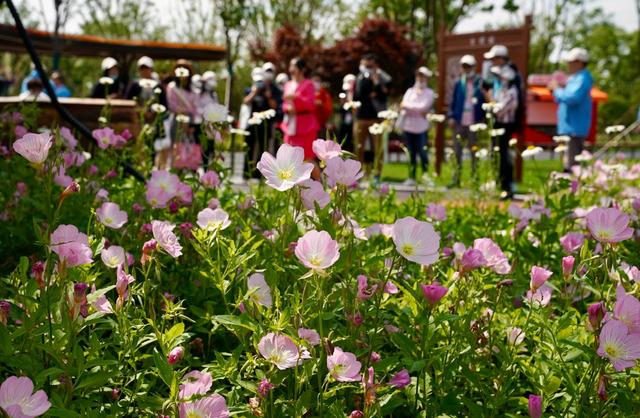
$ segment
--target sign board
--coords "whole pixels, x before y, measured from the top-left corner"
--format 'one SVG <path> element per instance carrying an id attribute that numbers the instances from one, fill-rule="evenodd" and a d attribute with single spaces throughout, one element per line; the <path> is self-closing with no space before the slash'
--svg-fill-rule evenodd
<path id="1" fill-rule="evenodd" d="M 518 67 L 524 83 L 523 92 L 527 91 L 526 83 L 528 74 L 529 43 L 532 20 L 531 16 L 526 16 L 523 27 L 462 34 L 451 34 L 443 31 L 439 31 L 438 48 L 438 91 L 437 112 L 446 114 L 451 100 L 454 85 L 461 72 L 459 61 L 462 56 L 468 54 L 473 55 L 478 63 L 477 71 L 486 76 L 492 63 L 484 58 L 483 54 L 496 44 L 504 45 L 508 48 L 511 61 Z M 444 160 L 445 124 L 438 124 L 435 143 L 436 157 L 436 170 L 439 174 Z M 515 178 L 520 181 L 522 174 L 522 161 L 518 152 L 516 162 L 516 169 Z M 523 147 L 526 141 L 523 137 L 524 128 L 519 134 L 519 147 Z M 525 126 L 526 120 L 521 125 Z"/>

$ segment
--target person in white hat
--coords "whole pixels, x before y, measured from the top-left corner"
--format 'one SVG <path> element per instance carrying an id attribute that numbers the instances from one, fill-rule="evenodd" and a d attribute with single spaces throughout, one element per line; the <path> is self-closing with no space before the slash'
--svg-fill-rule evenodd
<path id="1" fill-rule="evenodd" d="M 499 182 L 502 192 L 501 199 L 511 199 L 513 196 L 513 164 L 509 147 L 509 142 L 516 130 L 516 114 L 519 104 L 518 90 L 515 84 L 517 73 L 510 65 L 504 65 L 499 70 L 500 86 L 494 94 L 496 104 L 495 121 L 494 128 L 503 132 L 497 138 L 499 149 Z"/>
<path id="2" fill-rule="evenodd" d="M 506 66 L 511 67 L 516 73 L 513 83 L 516 87 L 518 91 L 518 107 L 516 110 L 516 129 L 517 131 L 521 130 L 524 116 L 524 103 L 525 95 L 523 90 L 524 88 L 522 77 L 516 65 L 510 60 L 508 47 L 498 44 L 493 46 L 488 52 L 483 55 L 485 59 L 491 60 L 493 66 L 501 69 Z M 494 69 L 492 66 L 490 77 L 493 79 L 488 83 L 490 86 L 490 93 L 491 99 L 496 100 L 496 95 L 501 86 L 501 78 L 497 70 L 494 74 Z"/>
<path id="3" fill-rule="evenodd" d="M 130 100 L 135 99 L 141 104 L 147 102 L 154 94 L 153 90 L 158 86 L 157 81 L 153 79 L 153 72 L 154 62 L 149 56 L 144 56 L 139 58 L 137 62 L 138 78 L 133 80 L 128 86 L 125 92 L 125 98 Z M 161 104 L 166 106 L 166 102 Z"/>
<path id="4" fill-rule="evenodd" d="M 339 120 L 338 137 L 341 141 L 342 149 L 353 153 L 353 127 L 355 115 L 355 109 L 353 105 L 354 101 L 353 97 L 354 93 L 356 78 L 355 74 L 347 74 L 343 77 L 341 91 L 339 94 Z"/>
<path id="5" fill-rule="evenodd" d="M 570 75 L 565 85 L 561 87 L 555 79 L 547 86 L 553 91 L 554 101 L 558 104 L 557 115 L 557 135 L 565 135 L 571 138 L 569 142 L 564 164 L 564 169 L 568 172 L 575 163 L 575 157 L 583 151 L 585 138 L 589 135 L 592 122 L 592 107 L 591 90 L 593 86 L 593 78 L 587 67 L 589 60 L 589 53 L 583 48 L 572 48 L 564 57 Z"/>
<path id="6" fill-rule="evenodd" d="M 278 88 L 282 91 L 284 86 L 287 81 L 289 81 L 289 77 L 288 74 L 284 73 L 278 73 L 275 79 L 275 83 Z"/>
<path id="7" fill-rule="evenodd" d="M 102 75 L 99 81 L 94 85 L 90 96 L 93 98 L 114 98 L 121 97 L 124 90 L 125 83 L 119 73 L 118 62 L 117 60 L 111 57 L 107 57 L 102 60 L 101 65 Z"/>
<path id="8" fill-rule="evenodd" d="M 448 113 L 448 123 L 453 132 L 454 153 L 456 160 L 456 169 L 449 187 L 459 187 L 462 169 L 463 155 L 463 150 L 465 142 L 471 156 L 471 164 L 472 176 L 476 175 L 477 160 L 473 148 L 477 143 L 476 133 L 471 131 L 469 127 L 484 120 L 484 114 L 482 107 L 484 100 L 484 95 L 482 91 L 482 79 L 476 72 L 477 61 L 473 55 L 463 55 L 460 60 L 461 74 L 454 86 L 452 98 Z"/>
<path id="9" fill-rule="evenodd" d="M 406 91 L 401 102 L 401 106 L 402 118 L 400 127 L 404 134 L 410 153 L 411 176 L 405 183 L 411 185 L 415 184 L 417 177 L 417 157 L 420 156 L 421 168 L 423 174 L 428 172 L 428 153 L 427 149 L 429 122 L 426 117 L 427 113 L 431 111 L 434 101 L 434 91 L 428 87 L 428 80 L 432 73 L 426 66 L 420 66 L 415 73 L 415 84 Z"/>

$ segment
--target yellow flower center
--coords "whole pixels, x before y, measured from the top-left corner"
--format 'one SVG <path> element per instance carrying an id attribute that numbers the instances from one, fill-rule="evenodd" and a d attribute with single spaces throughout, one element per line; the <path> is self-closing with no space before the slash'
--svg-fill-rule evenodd
<path id="1" fill-rule="evenodd" d="M 293 169 L 289 168 L 287 169 L 282 169 L 278 171 L 278 178 L 283 181 L 288 180 L 290 180 L 293 176 Z"/>
<path id="2" fill-rule="evenodd" d="M 284 358 L 281 352 L 274 352 L 269 355 L 268 360 L 273 363 L 277 364 L 282 362 Z"/>
<path id="3" fill-rule="evenodd" d="M 106 224 L 110 224 L 113 223 L 113 219 L 110 217 L 108 217 L 104 219 L 104 223 Z"/>
<path id="4" fill-rule="evenodd" d="M 192 409 L 188 411 L 186 415 L 186 418 L 205 418 L 205 415 L 203 414 L 199 411 L 195 409 Z"/>
<path id="5" fill-rule="evenodd" d="M 321 265 L 322 263 L 322 258 L 316 255 L 313 255 L 309 260 L 310 264 L 311 264 L 317 267 Z"/>
<path id="6" fill-rule="evenodd" d="M 401 249 L 403 254 L 407 255 L 411 255 L 414 253 L 415 249 L 413 245 L 411 244 L 406 243 L 402 245 Z"/>
<path id="7" fill-rule="evenodd" d="M 622 350 L 616 345 L 612 343 L 606 343 L 604 352 L 605 351 L 607 355 L 611 358 L 618 358 L 622 357 Z"/>

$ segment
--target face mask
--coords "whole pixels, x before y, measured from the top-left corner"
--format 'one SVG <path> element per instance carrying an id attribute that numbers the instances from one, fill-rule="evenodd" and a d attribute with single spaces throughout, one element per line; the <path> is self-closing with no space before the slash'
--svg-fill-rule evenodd
<path id="1" fill-rule="evenodd" d="M 214 90 L 217 86 L 217 82 L 213 80 L 210 80 L 206 82 L 204 87 L 205 87 L 206 90 L 210 91 Z"/>
<path id="2" fill-rule="evenodd" d="M 420 89 L 425 89 L 427 87 L 427 83 L 422 81 L 416 81 L 415 86 Z"/>
<path id="3" fill-rule="evenodd" d="M 273 80 L 274 77 L 272 72 L 270 71 L 266 71 L 263 76 L 265 80 L 269 81 Z"/>
<path id="4" fill-rule="evenodd" d="M 118 77 L 117 73 L 116 75 L 111 75 L 108 77 L 115 81 Z"/>
<path id="5" fill-rule="evenodd" d="M 318 90 L 321 88 L 321 83 L 316 81 L 314 81 L 313 84 L 315 89 Z"/>
<path id="6" fill-rule="evenodd" d="M 370 72 L 368 68 L 368 67 L 364 66 L 366 65 L 360 64 L 359 68 L 359 72 L 364 73 Z"/>

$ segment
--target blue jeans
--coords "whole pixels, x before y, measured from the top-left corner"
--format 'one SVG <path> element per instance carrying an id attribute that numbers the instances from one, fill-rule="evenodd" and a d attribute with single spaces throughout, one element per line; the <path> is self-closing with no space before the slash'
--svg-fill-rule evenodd
<path id="1" fill-rule="evenodd" d="M 427 132 L 417 133 L 404 132 L 405 137 L 410 153 L 411 173 L 411 177 L 415 179 L 416 178 L 417 160 L 418 153 L 421 161 L 421 166 L 423 173 L 427 172 L 428 163 L 427 142 Z"/>

